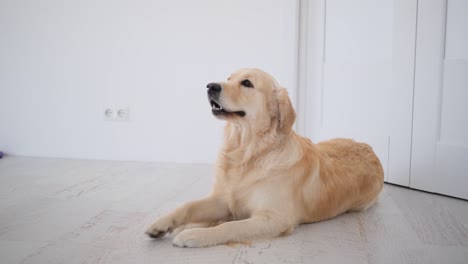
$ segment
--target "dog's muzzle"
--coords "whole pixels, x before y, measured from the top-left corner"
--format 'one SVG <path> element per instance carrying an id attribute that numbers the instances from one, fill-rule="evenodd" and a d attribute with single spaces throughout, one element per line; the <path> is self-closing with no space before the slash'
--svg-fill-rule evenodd
<path id="1" fill-rule="evenodd" d="M 208 98 L 208 99 L 212 108 L 212 111 L 213 115 L 218 116 L 226 116 L 235 115 L 243 117 L 246 113 L 243 111 L 230 111 L 223 108 L 219 101 L 220 94 L 222 90 L 222 86 L 220 84 L 216 83 L 210 83 L 207 85 L 208 91 L 207 90 Z"/>

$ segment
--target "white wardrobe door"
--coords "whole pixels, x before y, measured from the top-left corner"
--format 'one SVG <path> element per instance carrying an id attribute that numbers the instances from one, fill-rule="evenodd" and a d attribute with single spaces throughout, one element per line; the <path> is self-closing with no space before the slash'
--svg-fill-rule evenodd
<path id="1" fill-rule="evenodd" d="M 468 199 L 468 107 L 466 103 L 468 98 L 468 0 L 424 0 L 419 3 L 415 89 L 413 142 L 411 176 L 410 187 Z"/>
<path id="2" fill-rule="evenodd" d="M 357 1 L 339 0 L 329 0 L 325 2 L 324 43 L 322 85 L 320 93 L 319 140 L 337 137 L 348 137 L 369 143 L 377 153 L 385 169 L 386 181 L 407 186 L 409 185 L 413 84 L 416 17 L 416 0 L 361 0 Z"/>

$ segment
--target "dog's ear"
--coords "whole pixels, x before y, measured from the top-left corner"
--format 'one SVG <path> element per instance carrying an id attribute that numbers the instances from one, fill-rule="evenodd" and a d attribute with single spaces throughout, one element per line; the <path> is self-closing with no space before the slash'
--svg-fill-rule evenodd
<path id="1" fill-rule="evenodd" d="M 277 113 L 278 120 L 278 130 L 281 132 L 286 134 L 290 132 L 294 123 L 296 118 L 296 114 L 294 109 L 289 98 L 287 90 L 283 88 L 278 88 L 276 91 L 278 107 L 278 115 Z"/>

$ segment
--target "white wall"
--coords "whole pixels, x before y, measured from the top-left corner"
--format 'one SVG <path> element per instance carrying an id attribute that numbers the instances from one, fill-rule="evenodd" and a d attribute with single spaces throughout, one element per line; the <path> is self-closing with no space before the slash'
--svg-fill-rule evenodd
<path id="1" fill-rule="evenodd" d="M 242 67 L 259 67 L 273 74 L 295 96 L 297 64 L 297 1 L 279 0 L 253 0 L 231 1 L 207 0 L 156 1 L 150 0 L 86 0 L 74 1 L 52 0 L 3 0 L 0 4 L 0 150 L 16 155 L 101 159 L 170 161 L 181 162 L 213 162 L 221 140 L 223 123 L 212 117 L 206 97 L 206 83 L 225 79 L 233 71 Z M 130 122 L 109 122 L 103 120 L 103 109 L 108 106 L 130 106 Z"/>

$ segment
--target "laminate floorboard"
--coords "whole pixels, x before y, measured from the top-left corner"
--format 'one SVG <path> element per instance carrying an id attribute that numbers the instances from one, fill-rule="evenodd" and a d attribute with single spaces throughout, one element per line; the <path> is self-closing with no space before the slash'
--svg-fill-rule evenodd
<path id="1" fill-rule="evenodd" d="M 158 241 L 148 238 L 144 233 L 145 228 L 159 216 L 172 210 L 184 202 L 202 197 L 210 192 L 213 177 L 212 166 L 206 165 L 143 162 L 98 161 L 18 157 L 6 157 L 0 160 L 0 263 L 194 263 L 231 263 L 235 264 L 250 263 L 468 263 L 468 202 L 438 195 L 421 192 L 386 184 L 377 204 L 365 212 L 349 213 L 327 221 L 300 226 L 289 236 L 243 244 L 223 245 L 209 248 L 195 249 L 172 247 L 170 235 Z"/>

